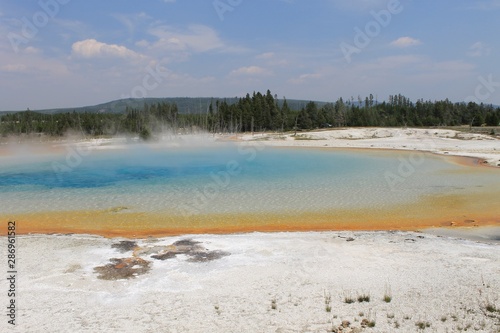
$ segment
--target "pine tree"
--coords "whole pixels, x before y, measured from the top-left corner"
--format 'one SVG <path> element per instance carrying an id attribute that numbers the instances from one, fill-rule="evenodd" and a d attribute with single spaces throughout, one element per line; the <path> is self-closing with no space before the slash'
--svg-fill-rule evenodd
<path id="1" fill-rule="evenodd" d="M 290 114 L 290 109 L 287 102 L 286 97 L 283 97 L 283 102 L 280 112 L 281 110 L 281 130 L 282 132 L 285 130 L 287 122 L 289 118 Z"/>

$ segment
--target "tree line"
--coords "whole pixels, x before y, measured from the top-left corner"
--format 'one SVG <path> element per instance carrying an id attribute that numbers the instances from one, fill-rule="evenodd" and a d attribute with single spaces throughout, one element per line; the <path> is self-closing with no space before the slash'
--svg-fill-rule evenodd
<path id="1" fill-rule="evenodd" d="M 447 99 L 439 101 L 425 101 L 421 98 L 415 102 L 400 94 L 389 96 L 388 101 L 378 102 L 371 94 L 363 100 L 361 97 L 347 99 L 339 98 L 335 103 L 327 103 L 321 106 L 312 101 L 299 110 L 292 110 L 288 105 L 286 98 L 279 99 L 268 90 L 265 94 L 255 92 L 239 99 L 234 103 L 229 103 L 225 100 L 213 99 L 205 112 L 196 114 L 182 114 L 175 103 L 161 103 L 145 104 L 140 108 L 127 107 L 124 114 L 80 112 L 70 112 L 55 114 L 43 114 L 29 110 L 0 116 L 0 132 L 2 136 L 40 134 L 51 136 L 61 136 L 70 131 L 80 133 L 85 136 L 101 136 L 127 134 L 138 135 L 145 140 L 156 134 L 168 131 L 175 133 L 185 133 L 204 130 L 213 133 L 225 133 L 304 130 L 335 127 L 398 127 L 405 126 L 420 127 L 470 125 L 468 126 L 498 126 L 500 121 L 500 108 L 489 105 L 470 102 L 453 103 Z"/>

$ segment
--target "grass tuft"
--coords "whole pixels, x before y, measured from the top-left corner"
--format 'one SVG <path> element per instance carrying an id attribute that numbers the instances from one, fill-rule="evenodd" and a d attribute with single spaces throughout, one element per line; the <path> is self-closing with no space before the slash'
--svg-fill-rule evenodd
<path id="1" fill-rule="evenodd" d="M 358 302 L 362 303 L 363 302 L 370 302 L 370 295 L 366 294 L 361 294 L 363 295 L 358 295 L 358 299 L 357 297 Z"/>
<path id="2" fill-rule="evenodd" d="M 390 285 L 386 284 L 384 296 L 383 298 L 384 302 L 389 303 L 392 301 L 392 293 Z"/>
<path id="3" fill-rule="evenodd" d="M 500 310 L 496 309 L 495 305 L 494 305 L 490 303 L 485 306 L 487 307 L 485 307 L 488 312 L 496 312 Z"/>
<path id="4" fill-rule="evenodd" d="M 273 300 L 272 298 L 271 305 L 271 309 L 276 310 L 277 308 L 277 302 L 275 298 Z"/>
<path id="5" fill-rule="evenodd" d="M 420 329 L 423 330 L 426 328 L 428 328 L 432 325 L 428 322 L 419 321 L 414 324 Z"/>
<path id="6" fill-rule="evenodd" d="M 331 302 L 331 295 L 325 291 L 324 295 L 325 307 L 326 312 L 330 313 L 332 309 L 330 304 Z"/>
<path id="7" fill-rule="evenodd" d="M 352 297 L 348 296 L 347 295 L 344 299 L 344 303 L 349 304 L 351 304 L 355 302 L 355 301 Z"/>

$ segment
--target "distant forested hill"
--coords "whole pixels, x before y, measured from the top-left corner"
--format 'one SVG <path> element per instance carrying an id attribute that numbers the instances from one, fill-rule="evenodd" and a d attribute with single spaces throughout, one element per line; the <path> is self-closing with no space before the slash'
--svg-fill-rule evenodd
<path id="1" fill-rule="evenodd" d="M 225 98 L 213 98 L 201 97 L 197 98 L 189 97 L 176 97 L 174 98 L 157 98 L 123 99 L 109 102 L 92 106 L 60 108 L 56 109 L 32 109 L 31 111 L 44 114 L 54 114 L 71 112 L 84 113 L 99 113 L 122 114 L 126 112 L 127 108 L 132 109 L 138 109 L 143 108 L 145 104 L 150 105 L 162 103 L 173 104 L 177 105 L 179 114 L 198 114 L 207 112 L 211 102 L 214 103 L 218 100 L 219 102 L 225 101 L 230 105 L 237 104 L 239 97 Z M 287 100 L 290 109 L 299 110 L 304 107 L 310 101 L 302 100 Z M 4 114 L 13 113 L 26 110 L 9 111 L 3 110 L 0 115 Z M 284 99 L 277 99 L 278 104 L 281 106 Z M 323 106 L 327 102 L 316 102 L 319 106 Z"/>

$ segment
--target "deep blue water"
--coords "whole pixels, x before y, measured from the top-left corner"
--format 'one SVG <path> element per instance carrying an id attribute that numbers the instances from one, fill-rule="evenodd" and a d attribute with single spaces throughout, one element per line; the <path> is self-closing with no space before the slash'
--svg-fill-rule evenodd
<path id="1" fill-rule="evenodd" d="M 0 200 L 3 212 L 16 212 L 56 210 L 100 209 L 118 206 L 127 206 L 130 210 L 178 212 L 179 207 L 192 207 L 199 212 L 297 211 L 374 206 L 379 207 L 400 202 L 412 202 L 424 195 L 438 193 L 448 193 L 489 186 L 498 180 L 498 174 L 468 172 L 466 178 L 462 172 L 465 168 L 427 154 L 411 173 L 400 176 L 401 161 L 410 161 L 411 152 L 384 153 L 322 149 L 266 148 L 262 150 L 234 145 L 196 148 L 192 147 L 152 149 L 147 146 L 135 146 L 129 149 L 116 151 L 95 151 L 74 161 L 63 155 L 41 158 L 0 158 Z M 386 174 L 399 176 L 396 183 L 391 183 Z"/>
<path id="2" fill-rule="evenodd" d="M 223 149 L 208 149 L 185 152 L 181 150 L 154 150 L 118 152 L 97 152 L 82 158 L 82 162 L 75 166 L 66 162 L 63 156 L 51 161 L 32 162 L 28 165 L 19 165 L 8 168 L 0 169 L 0 191 L 31 186 L 42 187 L 46 189 L 61 188 L 95 188 L 121 185 L 131 182 L 157 183 L 193 180 L 226 171 L 228 161 L 236 162 L 241 171 L 237 176 L 254 181 L 274 180 L 287 177 L 291 180 L 296 177 L 318 175 L 333 177 L 342 177 L 349 174 L 365 172 L 383 163 L 384 159 L 372 159 L 369 164 L 362 156 L 343 153 L 327 153 L 317 150 L 304 151 L 285 149 L 269 149 L 258 152 L 255 156 L 238 152 L 237 147 L 227 147 Z"/>

